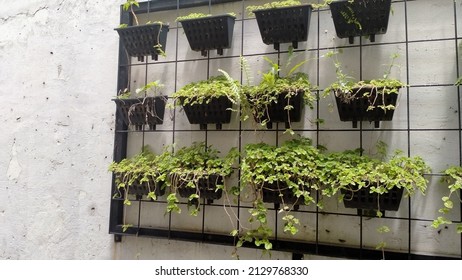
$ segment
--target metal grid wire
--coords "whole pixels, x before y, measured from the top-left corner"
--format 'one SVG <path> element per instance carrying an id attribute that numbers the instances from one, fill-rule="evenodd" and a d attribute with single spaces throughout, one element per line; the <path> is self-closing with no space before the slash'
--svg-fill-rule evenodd
<path id="1" fill-rule="evenodd" d="M 294 241 L 278 239 L 277 218 L 275 222 L 273 248 L 277 250 L 292 252 L 295 258 L 301 254 L 313 254 L 337 257 L 359 259 L 378 259 L 382 257 L 382 252 L 367 248 L 363 245 L 364 235 L 364 222 L 368 217 L 359 212 L 355 214 L 332 212 L 321 212 L 316 208 L 311 210 L 301 209 L 297 212 L 315 215 L 315 239 L 308 242 Z M 116 241 L 121 241 L 123 235 L 131 235 L 157 237 L 227 245 L 232 245 L 236 242 L 235 238 L 225 234 L 212 233 L 205 230 L 207 214 L 223 206 L 219 204 L 207 204 L 203 202 L 201 214 L 202 231 L 198 232 L 176 229 L 172 224 L 172 214 L 168 215 L 168 228 L 156 228 L 143 226 L 141 219 L 144 204 L 156 203 L 165 205 L 166 201 L 157 201 L 141 200 L 134 203 L 138 208 L 138 224 L 124 232 L 122 230 L 122 223 L 124 212 L 123 200 L 111 198 L 110 227 L 109 232 L 114 235 Z M 407 133 L 407 155 L 411 156 L 411 132 L 453 131 L 458 133 L 459 147 L 462 146 L 461 115 L 460 100 L 461 88 L 457 88 L 457 96 L 458 128 L 411 128 L 409 94 L 424 88 L 454 86 L 450 84 L 411 84 L 406 93 L 406 103 L 399 106 L 406 106 L 407 122 L 405 128 L 372 128 L 364 127 L 360 121 L 358 128 L 350 129 L 325 129 L 318 122 L 313 128 L 294 128 L 295 133 L 315 133 L 314 143 L 320 143 L 320 133 L 325 132 L 354 132 L 359 134 L 359 147 L 363 149 L 364 133 L 371 132 L 379 132 L 390 133 L 396 132 Z M 117 86 L 118 90 L 123 90 L 130 80 L 130 68 L 135 67 L 144 67 L 145 84 L 147 83 L 149 68 L 154 65 L 174 64 L 175 70 L 175 91 L 177 90 L 178 64 L 196 61 L 203 61 L 207 66 L 206 70 L 208 79 L 210 74 L 210 65 L 215 60 L 239 58 L 240 55 L 208 56 L 203 58 L 191 59 L 180 59 L 178 55 L 179 48 L 190 48 L 186 45 L 179 46 L 178 39 L 180 33 L 176 31 L 175 56 L 175 61 L 146 61 L 142 63 L 135 62 L 129 59 L 120 44 L 118 80 Z M 325 214 L 330 214 L 342 217 L 359 217 L 359 246 L 342 246 L 342 244 L 327 244 L 320 242 L 319 232 L 320 228 L 319 217 Z M 163 133 L 171 133 L 174 144 L 178 133 L 203 133 L 203 139 L 208 143 L 210 130 L 204 131 L 195 126 L 190 129 L 178 128 L 176 122 L 177 108 L 173 112 L 173 127 L 167 129 L 160 126 L 154 131 L 130 131 L 120 118 L 116 118 L 116 123 L 114 145 L 114 161 L 119 161 L 127 156 L 128 135 L 132 134 L 142 138 L 140 148 L 148 143 L 146 138 L 150 134 Z M 230 2 L 242 2 L 242 13 L 245 13 L 246 1 L 238 0 L 169 0 L 167 1 L 151 1 L 140 3 L 140 7 L 135 9 L 137 14 L 154 13 L 158 11 L 175 10 L 179 14 L 181 9 L 201 6 L 211 12 L 212 4 L 220 4 Z M 387 259 L 444 259 L 450 257 L 432 256 L 412 253 L 412 222 L 419 222 L 431 223 L 431 220 L 412 217 L 411 206 L 412 201 L 409 197 L 409 208 L 408 217 L 384 217 L 390 219 L 407 221 L 409 231 L 399 233 L 407 236 L 407 250 L 399 252 L 386 252 Z M 393 1 L 393 3 L 403 3 L 405 11 L 405 41 L 386 43 L 371 43 L 366 46 L 395 45 L 399 44 L 405 46 L 406 64 L 406 82 L 410 81 L 409 56 L 410 43 L 453 41 L 458 58 L 458 40 L 462 39 L 455 36 L 447 39 L 409 40 L 408 21 L 408 4 L 416 0 L 406 1 Z M 273 129 L 247 129 L 240 121 L 238 127 L 230 129 L 223 128 L 222 132 L 234 132 L 239 135 L 238 144 L 241 151 L 244 145 L 243 138 L 245 132 L 264 131 L 274 133 L 276 145 L 281 144 L 280 134 L 284 129 L 283 124 L 275 124 Z M 360 80 L 363 75 L 363 50 L 365 39 L 359 38 L 359 45 L 348 45 L 337 48 L 358 48 L 360 55 Z M 240 48 L 240 54 L 244 54 L 244 26 L 249 19 L 245 17 L 235 20 L 241 23 L 241 46 L 233 45 Z M 320 47 L 320 36 L 317 36 L 316 48 L 307 49 L 319 57 L 321 53 L 333 49 Z M 269 52 L 244 55 L 248 57 L 267 55 L 276 55 L 279 62 L 286 52 L 282 51 Z M 121 23 L 131 23 L 132 19 L 130 14 L 121 9 Z M 317 21 L 318 35 L 322 32 L 320 28 L 320 15 L 311 19 Z M 316 102 L 316 117 L 320 119 L 320 103 Z M 239 210 L 248 208 L 239 202 L 234 206 Z M 170 24 L 170 30 L 181 29 L 178 24 Z M 459 16 L 454 2 L 454 15 L 454 23 Z M 462 150 L 458 148 L 459 164 L 462 164 Z M 320 63 L 317 59 L 316 70 L 320 74 Z M 313 13 L 327 13 L 325 9 L 313 11 Z M 457 77 L 462 73 L 457 62 Z M 428 174 L 428 176 L 441 177 L 440 173 Z M 112 193 L 117 189 L 113 178 Z M 458 34 L 457 24 L 454 24 L 454 34 Z M 320 76 L 317 75 L 316 84 L 320 85 Z M 275 216 L 278 210 L 271 209 Z M 245 79 L 241 70 L 241 81 Z M 462 236 L 461 238 L 461 255 L 462 259 Z M 462 206 L 460 215 L 462 218 Z M 321 88 L 318 93 L 322 92 Z"/>

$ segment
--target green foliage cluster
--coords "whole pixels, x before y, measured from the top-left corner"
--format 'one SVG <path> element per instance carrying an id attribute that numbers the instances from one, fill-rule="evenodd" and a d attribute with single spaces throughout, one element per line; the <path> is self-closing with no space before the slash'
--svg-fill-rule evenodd
<path id="1" fill-rule="evenodd" d="M 178 101 L 175 105 L 179 106 L 199 104 L 208 104 L 213 98 L 217 98 L 222 96 L 226 96 L 232 103 L 237 103 L 240 98 L 240 86 L 238 82 L 233 80 L 228 79 L 225 75 L 220 75 L 218 76 L 214 76 L 206 80 L 201 80 L 203 81 L 189 83 L 173 94 L 173 97 Z"/>
<path id="2" fill-rule="evenodd" d="M 417 156 L 412 157 L 408 157 L 398 150 L 387 160 L 373 158 L 366 155 L 361 155 L 361 150 L 356 150 L 339 153 L 332 153 L 326 156 L 321 162 L 321 176 L 319 179 L 324 187 L 321 194 L 329 196 L 333 195 L 342 189 L 346 189 L 355 192 L 363 188 L 368 188 L 371 193 L 375 193 L 381 195 L 388 192 L 394 188 L 403 188 L 407 196 L 413 195 L 417 191 L 425 194 L 428 181 L 423 175 L 430 172 L 430 168 L 421 157 Z M 382 215 L 379 208 L 378 216 Z"/>
<path id="3" fill-rule="evenodd" d="M 395 65 L 394 62 L 398 55 L 394 53 L 391 57 L 392 60 L 385 72 L 382 78 L 362 81 L 357 81 L 353 78 L 345 74 L 341 68 L 341 64 L 335 56 L 340 52 L 334 51 L 326 53 L 326 57 L 329 57 L 333 59 L 336 70 L 337 80 L 324 89 L 324 95 L 328 95 L 332 91 L 336 96 L 340 98 L 341 102 L 348 104 L 356 99 L 367 99 L 369 103 L 368 110 L 372 110 L 378 107 L 385 111 L 390 110 L 394 110 L 395 106 L 386 102 L 386 95 L 393 94 L 399 94 L 399 89 L 406 86 L 406 84 L 396 79 L 389 78 L 392 69 Z M 378 106 L 378 100 L 381 101 Z"/>
<path id="4" fill-rule="evenodd" d="M 115 176 L 115 182 L 117 189 L 117 193 L 114 194 L 114 198 L 124 198 L 124 205 L 131 206 L 130 196 L 129 198 L 131 188 L 136 185 L 145 187 L 147 192 L 147 199 L 157 200 L 157 195 L 161 190 L 157 188 L 165 189 L 167 186 L 166 182 L 168 171 L 168 164 L 165 160 L 165 155 L 157 155 L 150 151 L 146 145 L 140 153 L 131 158 L 126 158 L 118 162 L 112 162 L 109 167 L 109 171 L 113 172 Z M 125 223 L 125 216 L 124 219 L 124 223 L 122 227 L 124 232 L 133 225 Z"/>
<path id="5" fill-rule="evenodd" d="M 459 196 L 455 199 L 461 201 L 459 193 L 462 189 L 462 166 L 452 166 L 444 171 L 444 177 L 441 178 L 441 181 L 448 184 L 449 193 L 442 197 L 443 207 L 439 209 L 439 213 L 444 214 L 433 221 L 432 227 L 438 228 L 442 225 L 447 224 L 452 224 L 452 221 L 448 219 L 444 216 L 450 213 L 454 207 L 454 201 L 453 203 L 454 196 Z M 458 223 L 456 229 L 458 233 L 462 233 L 462 223 Z"/>
<path id="6" fill-rule="evenodd" d="M 161 183 L 161 187 L 165 188 L 164 181 L 165 183 L 165 174 L 166 170 L 162 170 L 162 168 L 157 164 L 163 160 L 150 151 L 148 147 L 144 147 L 140 153 L 131 158 L 126 158 L 119 162 L 110 163 L 109 170 L 115 174 L 115 180 L 117 188 L 119 192 L 115 195 L 118 197 L 125 197 L 124 204 L 129 205 L 131 204 L 128 198 L 128 194 L 130 194 L 130 186 L 136 185 L 144 185 L 148 188 L 148 193 L 147 197 L 155 200 L 157 199 L 156 194 L 157 183 Z"/>
<path id="7" fill-rule="evenodd" d="M 247 6 L 246 9 L 248 12 L 249 16 L 253 16 L 253 12 L 259 10 L 275 8 L 279 8 L 295 6 L 302 5 L 301 1 L 295 0 L 285 0 L 281 1 L 275 1 L 263 4 L 264 5 L 255 5 Z"/>
<path id="8" fill-rule="evenodd" d="M 283 206 L 280 213 L 283 214 L 282 220 L 284 221 L 284 231 L 295 235 L 298 231 L 299 220 L 289 213 L 293 210 L 284 201 L 283 193 L 287 190 L 291 192 L 299 199 L 301 204 L 309 205 L 316 200 L 311 196 L 309 189 L 318 190 L 316 175 L 316 162 L 319 158 L 319 151 L 311 145 L 311 140 L 306 138 L 301 138 L 288 141 L 279 147 L 276 147 L 265 143 L 253 144 L 249 144 L 245 146 L 245 154 L 241 163 L 241 186 L 248 186 L 251 192 L 253 207 L 249 210 L 250 214 L 249 223 L 258 222 L 257 228 L 247 230 L 240 237 L 237 247 L 241 247 L 244 242 L 254 242 L 256 246 L 264 245 L 265 249 L 271 249 L 272 245 L 269 239 L 272 234 L 272 230 L 268 227 L 267 220 L 267 214 L 268 210 L 265 205 L 263 199 L 263 191 L 278 192 L 281 198 Z M 276 190 L 269 188 L 269 185 L 277 185 L 278 189 Z"/>
<path id="9" fill-rule="evenodd" d="M 199 179 L 206 179 L 213 175 L 217 175 L 224 178 L 230 176 L 234 171 L 233 166 L 239 156 L 239 154 L 236 148 L 232 148 L 225 157 L 221 158 L 218 150 L 209 145 L 207 145 L 203 142 L 194 142 L 191 146 L 179 148 L 175 153 L 166 152 L 168 165 L 169 181 L 171 185 L 171 192 L 167 198 L 167 211 L 181 212 L 178 206 L 178 199 L 177 194 L 178 188 L 190 188 L 195 189 L 195 193 L 189 196 L 189 201 L 201 198 L 199 183 Z M 199 210 L 198 206 L 191 210 L 191 214 L 196 215 Z M 216 189 L 226 189 L 224 185 L 216 184 Z"/>
<path id="10" fill-rule="evenodd" d="M 312 140 L 301 137 L 283 143 L 278 147 L 263 143 L 246 145 L 240 166 L 241 172 L 240 187 L 225 187 L 225 181 L 216 184 L 215 191 L 222 190 L 242 199 L 250 198 L 252 205 L 249 221 L 253 228 L 244 228 L 241 223 L 239 228 L 230 233 L 239 237 L 237 247 L 242 246 L 244 242 L 251 242 L 266 249 L 273 248 L 270 240 L 273 233 L 268 224 L 267 214 L 268 210 L 263 199 L 263 190 L 278 192 L 281 199 L 280 215 L 284 225 L 284 233 L 297 234 L 300 222 L 292 213 L 295 204 L 309 205 L 314 203 L 322 210 L 324 198 L 334 196 L 342 189 L 357 191 L 362 188 L 366 188 L 372 193 L 382 195 L 394 188 L 403 188 L 409 196 L 418 191 L 424 193 L 428 182 L 422 175 L 431 171 L 420 156 L 408 157 L 397 151 L 389 159 L 385 159 L 386 149 L 384 145 L 378 146 L 382 158 L 375 158 L 363 155 L 360 150 L 350 150 L 342 152 L 328 153 L 325 148 L 312 146 Z M 155 155 L 146 148 L 139 154 L 129 159 L 125 159 L 118 163 L 112 163 L 108 169 L 115 174 L 117 187 L 119 191 L 118 196 L 124 198 L 124 204 L 131 205 L 128 196 L 131 184 L 145 184 L 148 189 L 148 198 L 157 199 L 156 187 L 169 188 L 166 212 L 180 212 L 178 193 L 179 188 L 191 188 L 195 190 L 189 197 L 189 202 L 201 199 L 199 180 L 217 175 L 226 178 L 234 172 L 236 163 L 240 155 L 236 148 L 232 148 L 224 157 L 220 157 L 219 151 L 203 142 L 196 142 L 189 146 L 180 148 L 173 152 L 173 146 L 165 147 L 163 153 Z M 444 214 L 451 208 L 450 195 L 461 188 L 461 168 L 446 173 L 456 182 L 450 186 L 451 194 L 444 200 L 445 204 Z M 297 198 L 296 202 L 284 202 L 287 189 Z M 198 203 L 189 213 L 196 216 L 200 209 Z M 270 188 L 276 184 L 278 189 Z M 124 229 L 130 227 L 124 223 Z M 380 208 L 377 215 L 381 216 Z M 448 222 L 440 219 L 440 222 Z"/>
<path id="11" fill-rule="evenodd" d="M 280 75 L 281 71 L 279 64 L 266 57 L 263 58 L 269 63 L 270 68 L 267 72 L 263 73 L 259 84 L 254 86 L 246 85 L 242 87 L 243 97 L 243 101 L 241 107 L 243 117 L 247 119 L 249 115 L 253 115 L 256 120 L 262 120 L 261 125 L 265 125 L 268 120 L 267 115 L 268 106 L 272 104 L 277 103 L 279 95 L 283 94 L 286 99 L 290 99 L 298 94 L 302 94 L 305 105 L 313 109 L 313 104 L 317 98 L 313 91 L 313 87 L 307 74 L 297 71 L 301 66 L 308 62 L 308 60 L 303 60 L 292 67 L 292 60 L 296 57 L 291 46 L 288 53 L 288 60 L 284 68 L 287 73 L 285 77 Z M 245 73 L 248 73 L 246 60 L 241 60 L 242 67 Z M 284 108 L 288 113 L 294 107 L 289 105 Z M 249 77 L 247 81 L 251 80 Z"/>
<path id="12" fill-rule="evenodd" d="M 197 13 L 191 13 L 188 15 L 184 16 L 180 16 L 176 18 L 176 21 L 181 21 L 191 19 L 195 19 L 200 18 L 207 17 L 211 16 L 211 14 Z"/>
<path id="13" fill-rule="evenodd" d="M 356 192 L 362 188 L 368 188 L 369 192 L 382 195 L 394 188 L 402 188 L 406 191 L 406 195 L 412 195 L 417 191 L 425 193 L 428 181 L 424 178 L 424 174 L 430 172 L 429 168 L 420 156 L 408 157 L 397 151 L 388 159 L 379 159 L 363 155 L 360 150 L 348 150 L 343 152 L 329 153 L 322 147 L 316 148 L 311 145 L 311 140 L 306 138 L 300 138 L 289 141 L 278 147 L 262 143 L 258 144 L 248 144 L 245 148 L 245 154 L 242 159 L 241 166 L 241 188 L 249 187 L 251 191 L 253 206 L 250 210 L 250 223 L 258 222 L 257 228 L 231 232 L 235 235 L 239 235 L 238 248 L 245 242 L 253 242 L 258 246 L 263 245 L 267 249 L 272 247 L 270 240 L 272 232 L 267 223 L 267 209 L 263 201 L 262 192 L 268 184 L 279 184 L 281 190 L 288 189 L 306 205 L 314 203 L 322 210 L 324 198 L 333 196 L 344 189 Z M 285 203 L 282 196 L 282 206 L 280 212 L 284 225 L 284 231 L 293 234 L 297 234 L 299 222 L 291 213 L 293 207 Z M 385 155 L 386 149 L 382 143 L 381 150 Z M 319 200 L 315 199 L 316 191 L 319 191 Z M 377 214 L 379 218 L 382 214 L 378 208 Z"/>
<path id="14" fill-rule="evenodd" d="M 133 17 L 135 20 L 136 25 L 139 25 L 139 22 L 137 17 L 133 9 L 133 6 L 139 7 L 139 5 L 138 1 L 134 0 L 127 0 L 122 6 L 124 11 L 126 11 L 130 10 L 131 14 L 132 12 Z M 122 27 L 127 27 L 125 26 L 119 26 Z"/>
<path id="15" fill-rule="evenodd" d="M 176 21 L 180 22 L 186 20 L 202 18 L 207 17 L 213 16 L 211 14 L 197 13 L 191 13 L 185 16 L 180 16 L 176 18 Z M 226 13 L 231 16 L 236 17 L 236 14 L 234 13 Z"/>

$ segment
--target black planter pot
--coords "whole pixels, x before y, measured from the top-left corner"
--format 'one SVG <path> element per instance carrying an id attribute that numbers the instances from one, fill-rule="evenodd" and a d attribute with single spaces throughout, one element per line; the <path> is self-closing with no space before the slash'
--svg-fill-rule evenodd
<path id="1" fill-rule="evenodd" d="M 133 125 L 136 130 L 142 130 L 144 125 L 149 127 L 145 130 L 155 130 L 157 124 L 163 124 L 167 96 L 160 96 L 158 97 L 152 97 L 128 99 L 112 99 L 117 105 L 117 112 L 126 126 Z"/>
<path id="2" fill-rule="evenodd" d="M 207 129 L 207 124 L 216 124 L 216 129 L 221 129 L 223 124 L 229 123 L 231 119 L 231 114 L 232 102 L 225 96 L 221 96 L 217 98 L 213 98 L 207 103 L 190 105 L 190 104 L 183 105 L 183 107 L 190 124 L 199 124 L 201 129 Z M 181 103 L 183 104 L 185 98 L 180 98 Z"/>
<path id="3" fill-rule="evenodd" d="M 223 49 L 231 48 L 235 19 L 235 17 L 230 15 L 222 15 L 220 16 L 213 16 L 201 18 L 181 20 L 181 23 L 188 41 L 192 50 L 201 52 L 202 56 L 207 56 L 207 51 L 217 49 L 218 55 L 223 55 Z"/>
<path id="4" fill-rule="evenodd" d="M 290 123 L 295 122 L 299 122 L 301 118 L 303 106 L 303 96 L 304 92 L 302 91 L 290 98 L 286 98 L 287 94 L 286 92 L 280 93 L 278 96 L 277 103 L 274 102 L 263 108 L 259 108 L 253 107 L 254 113 L 254 118 L 257 123 L 262 123 L 266 121 L 267 128 L 270 129 L 272 128 L 272 123 L 283 122 L 286 128 L 290 128 Z M 289 105 L 293 106 L 293 108 L 289 110 L 285 108 Z M 263 116 L 255 112 L 263 112 Z M 252 105 L 251 99 L 250 101 L 251 105 Z"/>
<path id="5" fill-rule="evenodd" d="M 294 210 L 298 210 L 300 204 L 304 204 L 304 197 L 297 198 L 294 194 L 293 190 L 288 187 L 285 183 L 273 183 L 271 184 L 267 183 L 263 185 L 262 190 L 263 198 L 263 202 L 268 203 L 274 203 L 274 208 L 279 209 L 281 204 L 288 205 L 293 205 Z M 304 190 L 308 190 L 307 188 Z"/>
<path id="6" fill-rule="evenodd" d="M 384 34 L 387 30 L 391 6 L 391 0 L 357 0 L 350 4 L 347 0 L 339 0 L 330 4 L 330 7 L 337 35 L 340 38 L 349 38 L 349 42 L 350 44 L 354 43 L 354 37 L 359 36 L 369 36 L 371 42 L 375 42 L 375 34 Z"/>
<path id="7" fill-rule="evenodd" d="M 364 87 L 362 88 L 355 88 L 351 91 L 356 93 L 357 97 L 345 103 L 343 100 L 334 93 L 341 122 L 342 121 L 353 121 L 353 127 L 356 128 L 358 121 L 365 121 L 374 122 L 377 129 L 381 121 L 391 121 L 395 110 L 384 110 L 378 106 L 384 105 L 384 100 L 386 105 L 391 105 L 396 106 L 398 94 L 393 93 L 381 95 L 380 92 L 377 99 L 377 92 L 381 91 L 381 88 L 375 88 L 373 89 Z M 371 104 L 374 104 L 375 108 L 371 110 L 367 110 Z M 364 93 L 368 92 L 371 92 L 369 97 L 364 97 Z M 381 99 L 383 95 L 384 99 Z"/>
<path id="8" fill-rule="evenodd" d="M 155 48 L 154 46 L 161 45 L 160 49 L 165 52 L 167 38 L 167 34 L 169 30 L 169 25 L 157 23 L 151 24 L 136 26 L 131 26 L 123 28 L 117 28 L 115 29 L 118 33 L 123 44 L 129 56 L 136 57 L 142 62 L 144 61 L 144 56 L 150 55 L 153 60 L 157 60 L 158 56 L 161 52 L 160 50 Z"/>
<path id="9" fill-rule="evenodd" d="M 263 42 L 268 45 L 273 44 L 275 49 L 279 51 L 281 43 L 291 43 L 295 49 L 298 48 L 298 42 L 306 41 L 308 36 L 309 26 L 312 9 L 311 5 L 298 5 L 300 6 L 277 8 L 265 9 L 254 11 Z"/>
<path id="10" fill-rule="evenodd" d="M 356 187 L 352 186 L 352 190 L 341 189 L 341 192 L 344 196 L 343 201 L 346 208 L 353 208 L 367 210 L 393 211 L 397 211 L 399 207 L 403 194 L 403 188 L 393 188 L 387 193 L 380 195 L 376 193 L 370 193 L 369 188 L 361 188 L 358 192 Z"/>
<path id="11" fill-rule="evenodd" d="M 132 184 L 133 185 L 128 186 L 128 195 L 132 195 L 136 196 L 136 199 L 139 200 L 144 196 L 148 196 L 149 190 L 154 191 L 155 195 L 159 197 L 159 196 L 163 196 L 165 193 L 165 187 L 164 183 L 160 182 L 156 182 L 152 179 L 151 179 L 147 182 L 139 183 L 139 180 L 136 180 L 136 183 Z"/>
<path id="12" fill-rule="evenodd" d="M 217 175 L 211 175 L 206 178 L 200 178 L 195 188 L 188 187 L 186 186 L 188 182 L 184 179 L 180 179 L 177 186 L 179 195 L 184 198 L 189 198 L 191 194 L 196 194 L 197 192 L 196 188 L 199 188 L 200 197 L 206 199 L 209 204 L 218 199 L 222 198 L 222 189 L 217 190 L 216 187 L 218 185 L 222 185 L 224 182 L 224 177 Z M 199 203 L 197 200 L 195 204 Z"/>

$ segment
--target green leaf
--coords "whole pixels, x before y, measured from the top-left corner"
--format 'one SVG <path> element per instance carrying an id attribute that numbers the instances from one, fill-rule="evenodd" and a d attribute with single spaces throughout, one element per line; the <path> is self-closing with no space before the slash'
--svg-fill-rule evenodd
<path id="1" fill-rule="evenodd" d="M 448 200 L 444 202 L 444 206 L 449 209 L 452 209 L 453 207 L 453 202 L 450 200 Z"/>
<path id="2" fill-rule="evenodd" d="M 462 224 L 458 224 L 460 225 L 457 225 L 456 229 L 458 234 L 461 234 L 462 232 Z"/>
<path id="3" fill-rule="evenodd" d="M 384 249 L 387 245 L 387 243 L 385 242 L 380 242 L 376 247 L 377 251 L 378 250 Z"/>
<path id="4" fill-rule="evenodd" d="M 390 228 L 387 226 L 382 226 L 380 227 L 376 230 L 380 233 L 385 233 L 390 232 Z"/>

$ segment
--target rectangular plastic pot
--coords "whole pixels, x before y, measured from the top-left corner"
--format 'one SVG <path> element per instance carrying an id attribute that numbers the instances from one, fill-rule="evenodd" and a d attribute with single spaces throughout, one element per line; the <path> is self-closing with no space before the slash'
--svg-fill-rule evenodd
<path id="1" fill-rule="evenodd" d="M 137 98 L 127 99 L 112 99 L 117 105 L 117 112 L 126 126 L 133 125 L 136 130 L 142 130 L 144 126 L 149 126 L 144 129 L 156 130 L 156 125 L 163 124 L 167 96 L 158 96 L 156 97 Z"/>
<path id="2" fill-rule="evenodd" d="M 207 124 L 217 124 L 217 129 L 221 129 L 221 125 L 224 124 L 230 123 L 231 118 L 231 114 L 232 102 L 225 96 L 221 96 L 217 98 L 212 98 L 208 103 L 198 104 L 189 104 L 183 105 L 184 110 L 190 124 L 197 124 L 201 125 L 201 129 L 205 129 L 207 126 Z M 183 104 L 185 98 L 180 98 L 181 103 Z"/>
<path id="3" fill-rule="evenodd" d="M 380 195 L 376 193 L 370 193 L 369 188 L 362 188 L 359 190 L 353 186 L 351 186 L 352 191 L 345 189 L 341 189 L 341 192 L 344 196 L 343 200 L 345 208 L 353 208 L 367 210 L 393 211 L 397 211 L 399 207 L 403 194 L 403 188 L 393 188 L 387 193 Z"/>
<path id="4" fill-rule="evenodd" d="M 357 122 L 364 121 L 375 122 L 375 127 L 379 127 L 380 121 L 391 121 L 395 110 L 384 110 L 378 106 L 385 105 L 383 104 L 396 106 L 398 94 L 393 93 L 389 94 L 385 94 L 383 100 L 381 93 L 377 98 L 377 92 L 379 92 L 383 89 L 379 88 L 370 89 L 372 88 L 362 87 L 364 88 L 355 88 L 351 90 L 353 91 L 357 97 L 347 102 L 344 101 L 334 92 L 335 97 L 340 119 L 342 121 L 353 121 L 353 127 L 357 127 Z M 375 108 L 371 110 L 368 110 L 370 104 L 374 104 Z M 370 97 L 364 97 L 364 94 L 370 92 Z"/>
<path id="5" fill-rule="evenodd" d="M 188 41 L 192 50 L 196 51 L 200 51 L 203 56 L 207 56 L 207 51 L 216 49 L 219 55 L 223 55 L 223 49 L 227 49 L 231 47 L 232 40 L 235 20 L 235 17 L 230 15 L 222 15 L 218 16 L 212 16 L 193 19 L 186 19 L 180 21 Z"/>
<path id="6" fill-rule="evenodd" d="M 371 42 L 375 42 L 375 34 L 385 34 L 387 30 L 391 6 L 391 0 L 357 0 L 350 4 L 347 0 L 339 0 L 329 4 L 333 20 L 337 35 L 340 38 L 349 38 L 350 44 L 354 43 L 354 37 L 359 36 L 369 36 Z"/>
<path id="7" fill-rule="evenodd" d="M 304 197 L 297 198 L 294 194 L 293 190 L 288 187 L 285 183 L 276 182 L 271 184 L 269 183 L 265 183 L 262 188 L 263 198 L 263 202 L 270 203 L 275 203 L 275 209 L 279 209 L 281 204 L 286 205 L 294 205 L 294 210 L 298 210 L 299 206 L 304 204 Z M 309 189 L 304 189 L 307 190 Z"/>
<path id="8" fill-rule="evenodd" d="M 286 124 L 286 128 L 290 128 L 290 123 L 295 122 L 299 122 L 301 118 L 303 106 L 303 98 L 304 92 L 300 91 L 291 98 L 286 98 L 288 92 L 279 93 L 277 98 L 277 102 L 270 103 L 268 106 L 261 107 L 252 105 L 252 101 L 250 99 L 249 101 L 253 107 L 254 114 L 254 118 L 257 123 L 261 123 L 266 122 L 268 129 L 272 128 L 272 123 L 282 122 Z M 285 108 L 289 105 L 293 107 L 290 111 Z"/>
<path id="9" fill-rule="evenodd" d="M 223 185 L 224 181 L 224 177 L 214 174 L 207 177 L 199 178 L 197 184 L 195 188 L 187 187 L 186 184 L 188 183 L 187 179 L 181 179 L 177 182 L 178 192 L 181 197 L 185 198 L 189 198 L 193 194 L 197 194 L 197 188 L 199 189 L 200 197 L 206 199 L 208 203 L 212 203 L 213 201 L 222 198 L 222 189 L 217 190 L 216 187 L 218 185 Z"/>
<path id="10" fill-rule="evenodd" d="M 294 48 L 298 48 L 298 42 L 306 41 L 308 37 L 309 26 L 312 9 L 311 5 L 299 5 L 299 6 L 265 9 L 257 10 L 253 12 L 255 15 L 263 42 L 268 45 L 273 44 L 275 49 L 279 51 L 281 43 L 292 43 Z"/>
<path id="11" fill-rule="evenodd" d="M 121 41 L 129 56 L 136 57 L 142 62 L 144 61 L 144 56 L 151 56 L 153 60 L 158 60 L 158 55 L 162 53 L 160 50 L 155 48 L 154 46 L 161 45 L 160 49 L 165 53 L 165 49 L 167 40 L 167 34 L 169 30 L 169 25 L 157 23 L 152 24 L 135 26 L 130 26 L 123 28 L 118 28 L 114 29 L 118 32 Z"/>

